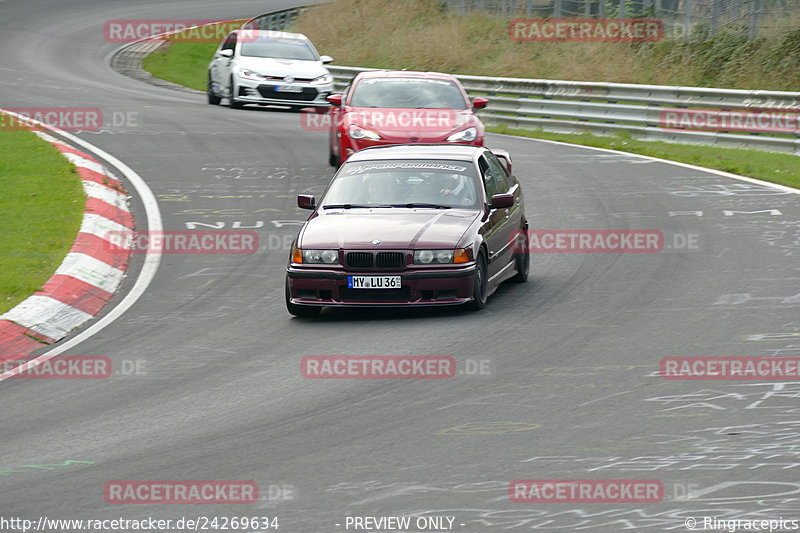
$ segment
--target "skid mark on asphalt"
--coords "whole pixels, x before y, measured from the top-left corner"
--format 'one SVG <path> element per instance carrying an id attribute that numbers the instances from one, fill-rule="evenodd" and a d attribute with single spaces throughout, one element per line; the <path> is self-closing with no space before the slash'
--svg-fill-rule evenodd
<path id="1" fill-rule="evenodd" d="M 473 422 L 441 430 L 435 434 L 440 435 L 498 435 L 509 434 L 539 429 L 542 425 L 522 422 Z"/>
<path id="2" fill-rule="evenodd" d="M 74 460 L 67 460 L 61 463 L 51 464 L 29 464 L 23 465 L 6 470 L 0 470 L 0 476 L 5 476 L 17 473 L 24 473 L 39 470 L 53 470 L 60 467 L 69 466 L 73 464 L 96 464 L 92 461 Z M 24 469 L 26 470 L 19 470 Z"/>

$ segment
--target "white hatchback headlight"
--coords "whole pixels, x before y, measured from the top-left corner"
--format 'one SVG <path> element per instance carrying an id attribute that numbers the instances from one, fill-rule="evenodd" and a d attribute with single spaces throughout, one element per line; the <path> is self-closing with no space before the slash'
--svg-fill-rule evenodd
<path id="1" fill-rule="evenodd" d="M 315 78 L 311 81 L 311 85 L 327 85 L 333 82 L 333 77 L 329 74 L 325 74 Z"/>
<path id="2" fill-rule="evenodd" d="M 256 81 L 260 81 L 265 80 L 266 76 L 253 71 L 248 69 L 240 69 L 238 73 L 239 77 L 250 80 Z"/>

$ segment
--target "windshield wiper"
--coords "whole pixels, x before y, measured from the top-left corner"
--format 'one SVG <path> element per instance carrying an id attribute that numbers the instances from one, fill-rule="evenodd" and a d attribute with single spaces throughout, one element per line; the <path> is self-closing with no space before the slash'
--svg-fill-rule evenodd
<path id="1" fill-rule="evenodd" d="M 322 206 L 323 209 L 334 208 L 341 208 L 345 209 L 358 208 L 371 208 L 377 206 L 371 205 L 353 204 L 347 203 L 342 204 L 329 204 Z"/>
<path id="2" fill-rule="evenodd" d="M 453 206 L 437 204 L 429 203 L 406 203 L 404 204 L 393 204 L 390 206 L 394 207 L 417 208 L 426 208 L 445 209 L 449 209 Z"/>

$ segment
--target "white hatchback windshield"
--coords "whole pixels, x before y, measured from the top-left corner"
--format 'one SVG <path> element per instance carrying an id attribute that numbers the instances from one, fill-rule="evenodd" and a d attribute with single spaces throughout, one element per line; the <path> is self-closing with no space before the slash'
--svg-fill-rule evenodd
<path id="1" fill-rule="evenodd" d="M 271 41 L 259 40 L 251 42 L 246 41 L 242 42 L 240 55 L 244 56 L 253 57 L 316 61 L 318 58 L 312 49 L 305 43 L 300 41 L 284 40 L 275 40 Z"/>

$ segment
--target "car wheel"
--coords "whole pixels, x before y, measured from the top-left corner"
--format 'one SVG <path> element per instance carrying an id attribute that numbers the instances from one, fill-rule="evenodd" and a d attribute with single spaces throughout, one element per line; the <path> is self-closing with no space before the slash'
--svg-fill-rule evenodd
<path id="1" fill-rule="evenodd" d="M 234 98 L 234 88 L 233 79 L 231 78 L 229 85 L 229 107 L 235 109 L 240 109 L 244 106 Z"/>
<path id="2" fill-rule="evenodd" d="M 287 310 L 291 314 L 298 317 L 314 317 L 320 314 L 322 308 L 317 306 L 306 306 L 294 304 L 291 301 L 291 295 L 287 277 L 285 284 L 285 297 Z"/>
<path id="3" fill-rule="evenodd" d="M 209 74 L 207 88 L 207 93 L 208 103 L 212 105 L 219 105 L 221 101 L 221 97 L 217 96 L 214 92 L 212 88 L 212 82 Z"/>
<path id="4" fill-rule="evenodd" d="M 483 252 L 479 252 L 476 268 L 476 272 L 473 293 L 473 300 L 470 304 L 474 310 L 481 310 L 486 306 L 488 290 L 488 283 L 487 266 L 485 256 Z"/>
<path id="5" fill-rule="evenodd" d="M 340 158 L 338 155 L 334 154 L 332 147 L 332 142 L 329 142 L 329 165 L 335 167 L 339 167 L 340 165 Z"/>
<path id="6" fill-rule="evenodd" d="M 528 246 L 527 231 L 527 227 L 525 230 L 521 230 L 517 235 L 515 245 L 516 249 L 521 251 L 514 254 L 514 258 L 516 265 L 517 274 L 511 279 L 516 282 L 521 283 L 527 281 L 529 276 L 530 262 L 530 251 Z"/>

